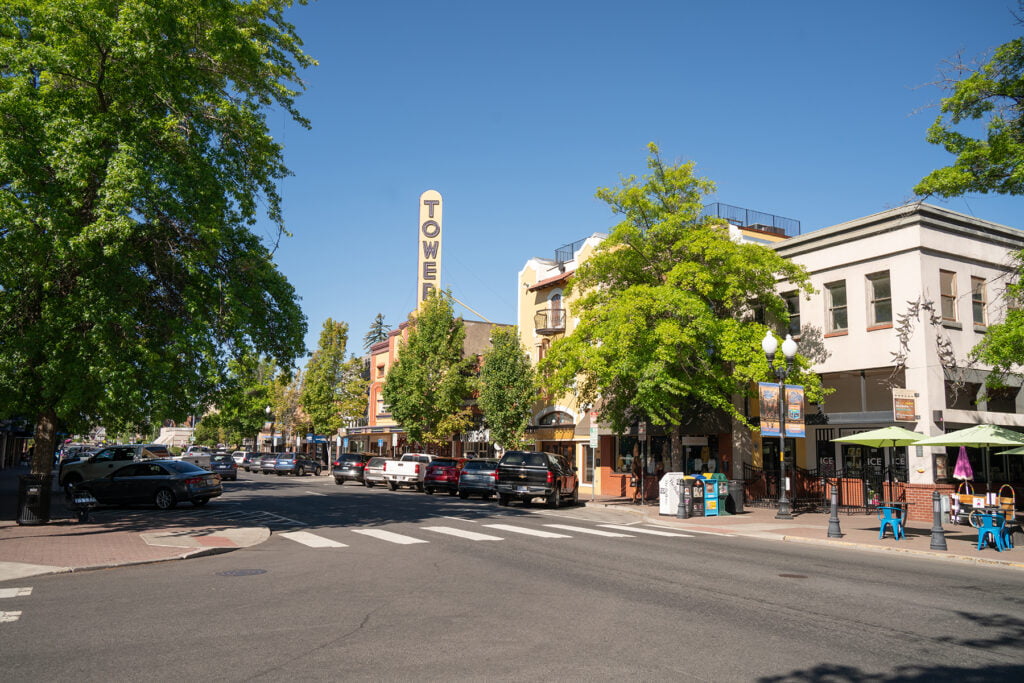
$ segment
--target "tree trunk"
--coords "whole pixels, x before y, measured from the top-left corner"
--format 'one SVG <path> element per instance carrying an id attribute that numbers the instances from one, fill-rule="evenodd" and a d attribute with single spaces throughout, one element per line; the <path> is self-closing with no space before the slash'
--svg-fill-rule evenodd
<path id="1" fill-rule="evenodd" d="M 56 435 L 57 419 L 54 409 L 47 409 L 38 415 L 36 424 L 33 457 L 30 466 L 31 474 L 39 476 L 47 476 L 51 474 L 53 467 L 53 460 L 56 447 Z"/>
<path id="2" fill-rule="evenodd" d="M 677 472 L 683 472 L 682 438 L 682 429 L 680 425 L 673 425 L 671 432 L 671 461 L 672 471 Z"/>

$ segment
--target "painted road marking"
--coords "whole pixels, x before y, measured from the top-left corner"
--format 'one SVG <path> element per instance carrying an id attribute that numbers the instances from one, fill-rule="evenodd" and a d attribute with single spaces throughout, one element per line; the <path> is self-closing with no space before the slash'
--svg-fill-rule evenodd
<path id="1" fill-rule="evenodd" d="M 631 538 L 634 536 L 627 534 L 588 528 L 558 524 L 546 524 L 543 526 L 570 531 L 607 537 L 616 537 Z"/>
<path id="2" fill-rule="evenodd" d="M 0 623 L 6 623 L 13 622 L 17 621 L 20 617 L 22 613 L 21 611 L 0 611 Z"/>
<path id="3" fill-rule="evenodd" d="M 572 538 L 568 535 L 555 533 L 503 524 L 486 524 L 482 526 L 511 532 L 545 538 Z"/>
<path id="4" fill-rule="evenodd" d="M 14 588 L 0 588 L 0 598 L 8 598 L 21 597 L 31 595 L 32 591 L 32 587 L 18 587 Z"/>
<path id="5" fill-rule="evenodd" d="M 407 544 L 428 543 L 428 541 L 423 540 L 379 529 L 353 529 L 352 532 L 372 537 L 389 542 L 399 544 Z"/>
<path id="6" fill-rule="evenodd" d="M 344 548 L 349 546 L 345 544 L 328 539 L 306 531 L 296 531 L 292 532 L 285 532 L 278 535 L 307 546 L 317 548 Z"/>
<path id="7" fill-rule="evenodd" d="M 465 530 L 443 526 L 425 526 L 420 528 L 426 530 L 458 537 L 474 541 L 498 541 L 505 540 L 501 537 Z"/>

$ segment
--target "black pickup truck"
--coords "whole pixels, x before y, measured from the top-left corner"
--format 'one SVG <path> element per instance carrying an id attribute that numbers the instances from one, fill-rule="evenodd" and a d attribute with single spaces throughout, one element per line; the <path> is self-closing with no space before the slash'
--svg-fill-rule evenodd
<path id="1" fill-rule="evenodd" d="M 533 498 L 544 497 L 548 507 L 560 507 L 565 501 L 573 505 L 578 504 L 578 486 L 577 469 L 566 456 L 543 452 L 521 451 L 507 451 L 498 462 L 496 488 L 500 505 L 507 506 L 511 500 L 520 500 L 528 504 Z"/>

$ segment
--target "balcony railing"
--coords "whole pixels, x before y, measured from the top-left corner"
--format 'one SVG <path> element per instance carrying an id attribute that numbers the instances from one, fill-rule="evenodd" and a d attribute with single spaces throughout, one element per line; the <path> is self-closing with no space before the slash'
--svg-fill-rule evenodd
<path id="1" fill-rule="evenodd" d="M 566 311 L 561 308 L 551 308 L 537 311 L 534 316 L 535 330 L 537 334 L 548 335 L 564 333 L 566 325 Z"/>

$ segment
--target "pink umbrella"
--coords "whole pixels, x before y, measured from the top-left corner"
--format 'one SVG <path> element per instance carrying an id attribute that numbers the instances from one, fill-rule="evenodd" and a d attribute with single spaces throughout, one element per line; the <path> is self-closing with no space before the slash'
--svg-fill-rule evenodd
<path id="1" fill-rule="evenodd" d="M 953 476 L 956 479 L 960 479 L 965 481 L 973 479 L 973 472 L 964 446 L 960 446 L 957 460 L 955 466 Z"/>

